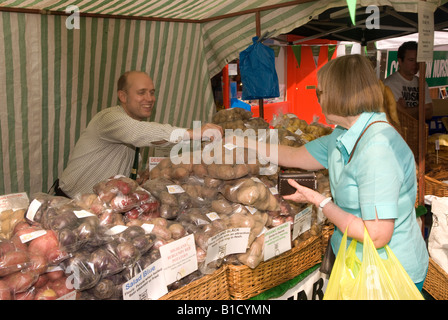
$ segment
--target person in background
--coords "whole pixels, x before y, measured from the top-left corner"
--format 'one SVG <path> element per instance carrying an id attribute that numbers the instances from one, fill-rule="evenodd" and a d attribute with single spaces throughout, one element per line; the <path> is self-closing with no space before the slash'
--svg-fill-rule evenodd
<path id="1" fill-rule="evenodd" d="M 419 66 L 417 62 L 417 54 L 418 44 L 412 40 L 408 42 L 405 42 L 399 47 L 397 55 L 399 67 L 397 71 L 392 74 L 384 80 L 384 84 L 391 89 L 397 102 L 397 108 L 409 114 L 416 119 L 418 119 L 419 110 L 418 106 L 419 102 L 419 79 L 416 75 L 419 70 Z M 425 81 L 425 120 L 428 120 L 432 118 L 433 110 L 432 100 L 430 96 L 429 89 L 427 84 Z"/>
<path id="2" fill-rule="evenodd" d="M 117 175 L 129 176 L 132 168 L 137 147 L 156 146 L 163 146 L 177 143 L 183 140 L 193 139 L 193 129 L 176 127 L 172 125 L 146 121 L 152 114 L 156 99 L 155 88 L 152 80 L 145 72 L 135 71 L 129 71 L 120 76 L 117 86 L 117 93 L 120 104 L 103 110 L 98 113 L 92 118 L 87 127 L 82 133 L 71 154 L 66 168 L 55 182 L 55 194 L 73 198 L 76 194 L 93 193 L 93 186 L 97 183 Z M 222 138 L 223 131 L 221 127 L 210 123 L 201 126 L 201 137 L 194 137 L 196 139 L 207 138 L 211 140 Z"/>
<path id="3" fill-rule="evenodd" d="M 379 254 L 384 259 L 388 257 L 383 247 L 388 244 L 420 291 L 427 273 L 429 258 L 424 239 L 416 218 L 415 205 L 417 190 L 416 171 L 414 155 L 404 140 L 388 120 L 387 108 L 384 107 L 384 94 L 370 61 L 361 55 L 346 55 L 332 60 L 323 66 L 317 73 L 318 84 L 316 92 L 327 123 L 337 125 L 332 133 L 309 142 L 299 148 L 280 145 L 276 146 L 278 153 L 273 146 L 249 141 L 247 137 L 233 136 L 226 137 L 226 142 L 258 150 L 263 150 L 269 161 L 286 168 L 298 168 L 304 170 L 315 170 L 328 169 L 331 193 L 332 197 L 328 197 L 293 180 L 288 180 L 289 184 L 296 188 L 296 193 L 282 197 L 296 202 L 310 203 L 322 209 L 323 214 L 336 226 L 331 239 L 331 246 L 336 256 L 344 233 L 347 228 L 348 245 L 353 238 L 359 241 L 356 252 L 362 262 L 364 228 L 366 228 Z"/>

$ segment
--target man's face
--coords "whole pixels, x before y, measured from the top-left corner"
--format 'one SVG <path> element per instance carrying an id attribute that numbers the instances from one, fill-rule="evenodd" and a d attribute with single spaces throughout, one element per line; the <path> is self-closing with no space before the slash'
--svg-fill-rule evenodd
<path id="1" fill-rule="evenodd" d="M 403 76 L 408 78 L 412 78 L 418 71 L 419 70 L 419 66 L 417 62 L 417 51 L 415 50 L 406 50 L 404 60 L 398 59 L 399 65 L 399 69 Z"/>
<path id="2" fill-rule="evenodd" d="M 124 109 L 131 118 L 138 120 L 143 120 L 150 117 L 155 103 L 155 88 L 152 79 L 144 73 L 139 73 L 135 72 L 128 75 L 127 80 L 127 89 L 119 91 L 118 94 L 119 98 Z"/>

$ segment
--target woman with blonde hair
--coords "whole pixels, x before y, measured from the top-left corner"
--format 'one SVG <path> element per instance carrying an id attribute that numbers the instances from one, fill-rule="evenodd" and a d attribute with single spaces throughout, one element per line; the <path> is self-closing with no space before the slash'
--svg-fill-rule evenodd
<path id="1" fill-rule="evenodd" d="M 413 153 L 395 128 L 391 125 L 385 112 L 383 88 L 378 80 L 370 62 L 366 57 L 359 55 L 346 55 L 332 60 L 322 67 L 317 74 L 318 84 L 316 92 L 327 123 L 337 125 L 332 133 L 312 141 L 298 148 L 283 146 L 278 146 L 278 154 L 270 154 L 271 161 L 277 160 L 279 166 L 309 170 L 328 169 L 332 197 L 327 197 L 292 180 L 287 181 L 297 189 L 295 193 L 283 198 L 294 201 L 311 203 L 321 208 L 323 213 L 336 227 L 331 239 L 331 246 L 336 255 L 344 232 L 348 228 L 348 243 L 353 239 L 358 240 L 357 253 L 362 262 L 362 244 L 365 226 L 382 259 L 388 257 L 383 247 L 388 244 L 418 288 L 422 289 L 428 266 L 428 253 L 416 218 L 415 207 L 417 188 L 415 163 Z"/>

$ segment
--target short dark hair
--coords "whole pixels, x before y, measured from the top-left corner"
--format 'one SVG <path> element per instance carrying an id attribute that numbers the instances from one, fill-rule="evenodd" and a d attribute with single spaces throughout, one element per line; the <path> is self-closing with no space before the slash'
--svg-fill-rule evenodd
<path id="1" fill-rule="evenodd" d="M 126 91 L 127 87 L 127 77 L 130 72 L 129 70 L 128 72 L 126 72 L 119 77 L 117 84 L 117 90 L 119 91 L 121 90 Z"/>
<path id="2" fill-rule="evenodd" d="M 411 50 L 416 50 L 418 49 L 418 45 L 417 42 L 413 41 L 407 41 L 409 42 L 404 42 L 399 48 L 397 54 L 397 58 L 403 61 L 405 57 L 406 53 L 406 51 Z"/>

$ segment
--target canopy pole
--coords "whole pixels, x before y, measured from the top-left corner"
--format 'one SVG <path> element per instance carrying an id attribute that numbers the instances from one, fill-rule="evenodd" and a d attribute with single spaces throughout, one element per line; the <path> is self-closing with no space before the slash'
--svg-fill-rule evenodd
<path id="1" fill-rule="evenodd" d="M 419 143 L 418 162 L 418 172 L 417 176 L 418 190 L 417 198 L 418 196 L 418 205 L 424 206 L 425 186 L 425 165 L 426 143 L 425 109 L 425 102 L 426 66 L 426 62 L 419 62 L 419 102 L 418 125 L 418 139 Z M 422 232 L 424 232 L 424 223 L 423 228 Z"/>
<path id="2" fill-rule="evenodd" d="M 230 97 L 229 70 L 228 64 L 223 68 L 222 72 L 223 90 L 223 104 L 225 108 L 226 109 L 230 108 Z"/>
<path id="3" fill-rule="evenodd" d="M 256 28 L 256 36 L 260 38 L 261 36 L 261 15 L 260 11 L 257 11 L 255 16 Z M 263 99 L 259 99 L 259 117 L 263 119 L 264 119 L 264 103 Z"/>

